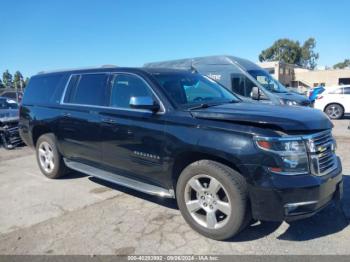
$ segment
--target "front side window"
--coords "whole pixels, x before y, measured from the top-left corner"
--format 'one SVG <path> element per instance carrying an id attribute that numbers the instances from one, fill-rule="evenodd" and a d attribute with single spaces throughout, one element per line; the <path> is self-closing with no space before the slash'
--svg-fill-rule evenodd
<path id="1" fill-rule="evenodd" d="M 157 74 L 154 74 L 154 76 L 158 81 L 171 100 L 181 107 L 190 107 L 197 104 L 210 103 L 226 103 L 234 101 L 241 101 L 235 95 L 213 80 L 207 77 L 203 76 L 199 74 L 185 73 L 161 73 Z"/>
<path id="2" fill-rule="evenodd" d="M 245 75 L 241 74 L 232 74 L 231 77 L 232 77 L 231 80 L 232 90 L 238 94 L 242 96 L 249 97 L 251 96 L 252 88 L 257 85 L 255 84 L 248 78 Z"/>
<path id="3" fill-rule="evenodd" d="M 106 106 L 107 92 L 107 86 L 108 74 L 85 74 L 81 75 L 73 75 L 69 84 L 65 100 L 63 100 L 67 103 L 78 104 L 83 105 L 102 106 Z"/>
<path id="4" fill-rule="evenodd" d="M 267 72 L 263 70 L 248 70 L 248 73 L 253 77 L 266 89 L 271 92 L 278 93 L 287 93 L 288 91 L 280 82 L 275 79 Z"/>
<path id="5" fill-rule="evenodd" d="M 130 108 L 130 101 L 131 97 L 153 97 L 153 93 L 145 82 L 139 77 L 134 75 L 128 74 L 118 74 L 113 77 L 112 84 L 110 103 L 109 105 L 112 107 L 123 108 Z"/>

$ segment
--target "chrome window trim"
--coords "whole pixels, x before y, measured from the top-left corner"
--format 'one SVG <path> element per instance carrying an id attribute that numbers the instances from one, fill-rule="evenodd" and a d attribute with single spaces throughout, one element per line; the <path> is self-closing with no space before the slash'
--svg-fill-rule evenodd
<path id="1" fill-rule="evenodd" d="M 117 72 L 96 72 L 82 73 L 78 73 L 70 74 L 70 75 L 64 88 L 63 94 L 62 94 L 60 102 L 60 105 L 68 105 L 86 107 L 101 109 L 112 109 L 124 111 L 135 112 L 154 114 L 165 114 L 166 110 L 164 105 L 160 98 L 159 97 L 152 88 L 143 78 L 138 75 L 134 73 L 126 72 L 121 72 L 115 71 Z M 89 74 L 91 74 L 102 74 L 112 76 L 114 77 L 119 74 L 127 74 L 135 76 L 141 79 L 151 91 L 154 95 L 160 104 L 161 110 L 155 113 L 149 110 L 143 109 L 121 108 L 123 107 L 102 106 L 85 104 L 69 103 L 64 102 L 64 101 L 69 84 L 73 76 L 91 75 Z"/>

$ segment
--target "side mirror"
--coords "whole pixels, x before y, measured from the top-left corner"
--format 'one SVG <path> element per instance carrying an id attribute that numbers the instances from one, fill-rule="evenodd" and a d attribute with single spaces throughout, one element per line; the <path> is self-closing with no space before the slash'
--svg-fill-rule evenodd
<path id="1" fill-rule="evenodd" d="M 131 108 L 138 109 L 144 109 L 149 110 L 153 112 L 156 112 L 160 110 L 160 105 L 151 97 L 145 96 L 141 96 L 143 97 L 131 97 L 130 100 L 129 104 Z"/>
<path id="2" fill-rule="evenodd" d="M 260 100 L 260 95 L 261 97 L 260 90 L 258 87 L 254 86 L 252 89 L 252 90 L 250 95 L 253 100 Z"/>

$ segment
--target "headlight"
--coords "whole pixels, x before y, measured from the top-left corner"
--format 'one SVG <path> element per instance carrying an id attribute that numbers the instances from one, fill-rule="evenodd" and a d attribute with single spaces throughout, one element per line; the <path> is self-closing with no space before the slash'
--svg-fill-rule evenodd
<path id="1" fill-rule="evenodd" d="M 268 167 L 270 171 L 276 173 L 286 175 L 294 175 L 307 174 L 309 171 L 308 159 L 305 142 L 300 138 L 277 138 L 255 137 L 255 141 L 258 148 L 262 150 L 272 154 L 276 161 L 276 166 Z"/>
<path id="2" fill-rule="evenodd" d="M 284 99 L 280 99 L 281 104 L 289 105 L 290 106 L 295 106 L 299 104 L 296 102 L 296 101 Z"/>

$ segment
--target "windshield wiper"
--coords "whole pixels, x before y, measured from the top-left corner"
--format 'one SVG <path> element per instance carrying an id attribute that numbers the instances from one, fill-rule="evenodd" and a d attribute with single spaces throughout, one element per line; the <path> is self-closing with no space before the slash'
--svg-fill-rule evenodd
<path id="1" fill-rule="evenodd" d="M 191 107 L 188 108 L 188 110 L 204 109 L 210 107 L 216 106 L 229 103 L 238 103 L 241 101 L 237 100 L 232 100 L 228 101 L 219 103 L 213 103 L 207 104 L 209 103 L 204 103 Z"/>
<path id="2" fill-rule="evenodd" d="M 227 102 L 228 103 L 237 103 L 242 102 L 240 100 L 236 100 L 234 99 Z"/>
<path id="3" fill-rule="evenodd" d="M 202 104 L 197 105 L 193 107 L 188 108 L 188 110 L 192 110 L 201 109 L 207 108 L 211 106 L 215 106 L 214 105 L 210 105 L 206 103 L 202 103 Z"/>

